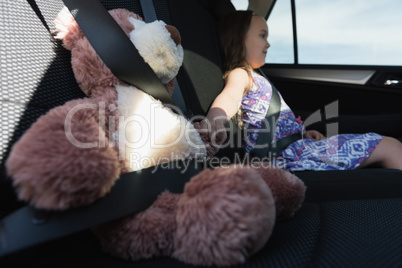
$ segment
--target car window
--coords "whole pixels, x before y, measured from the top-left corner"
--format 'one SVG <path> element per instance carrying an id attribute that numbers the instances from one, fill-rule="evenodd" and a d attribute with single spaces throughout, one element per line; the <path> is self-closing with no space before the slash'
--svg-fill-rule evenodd
<path id="1" fill-rule="evenodd" d="M 292 21 L 291 4 L 290 0 L 277 0 L 271 13 L 268 20 L 269 35 L 268 40 L 271 45 L 268 52 L 266 60 L 267 63 L 271 63 L 294 64 L 294 53 L 293 30 Z"/>
<path id="2" fill-rule="evenodd" d="M 247 0 L 231 0 L 232 3 L 236 9 L 237 10 L 247 10 L 249 1 Z"/>
<path id="3" fill-rule="evenodd" d="M 295 0 L 298 58 L 296 62 L 303 64 L 365 65 L 402 65 L 402 7 L 402 1 L 396 0 L 369 1 L 365 0 L 333 0 L 329 1 L 315 0 Z M 271 47 L 265 62 L 272 63 L 294 63 L 293 44 L 293 35 L 291 13 L 291 0 L 277 0 L 268 21 L 270 33 L 269 39 Z"/>

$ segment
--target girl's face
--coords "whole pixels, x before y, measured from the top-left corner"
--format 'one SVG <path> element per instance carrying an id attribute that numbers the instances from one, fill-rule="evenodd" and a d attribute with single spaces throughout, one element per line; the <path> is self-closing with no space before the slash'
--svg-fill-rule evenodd
<path id="1" fill-rule="evenodd" d="M 259 68 L 265 64 L 265 60 L 267 53 L 267 51 L 270 46 L 267 40 L 268 36 L 268 28 L 266 22 L 262 17 L 253 15 L 251 20 L 250 27 L 246 35 L 245 39 L 246 55 L 246 59 L 253 69 Z"/>

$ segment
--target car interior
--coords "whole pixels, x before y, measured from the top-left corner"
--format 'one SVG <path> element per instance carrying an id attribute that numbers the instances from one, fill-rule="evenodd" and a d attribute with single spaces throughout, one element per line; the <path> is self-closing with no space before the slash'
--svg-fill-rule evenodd
<path id="1" fill-rule="evenodd" d="M 294 173 L 307 185 L 306 199 L 293 218 L 277 222 L 270 239 L 258 253 L 236 267 L 402 267 L 402 171 L 374 167 L 347 171 L 303 171 Z M 3 227 L 3 220 L 28 204 L 18 201 L 5 166 L 5 162 L 13 145 L 37 119 L 51 109 L 73 99 L 85 97 L 75 80 L 70 61 L 70 53 L 52 35 L 53 21 L 64 5 L 61 0 L 1 0 L 0 11 L 1 152 L 0 205 L 0 253 L 5 244 L 3 236 L 8 232 Z M 310 66 L 265 64 L 262 70 L 281 93 L 289 106 L 306 121 L 313 113 L 322 120 L 313 120 L 308 127 L 326 133 L 329 125 L 336 126 L 340 133 L 356 133 L 375 132 L 402 140 L 402 111 L 399 104 L 402 99 L 402 87 L 385 87 L 383 81 L 402 76 L 402 67 L 372 66 Z M 177 78 L 186 108 L 194 115 L 205 115 L 214 99 L 223 88 L 222 60 L 218 38 L 219 22 L 223 15 L 235 9 L 230 0 L 153 0 L 157 18 L 176 27 L 180 31 L 184 53 L 184 61 Z M 195 267 L 171 258 L 155 258 L 134 262 L 118 259 L 103 253 L 99 242 L 90 229 L 84 229 L 63 237 L 32 246 L 0 257 L 0 267 Z M 143 16 L 143 11 L 139 0 L 99 0 L 107 9 L 124 8 Z M 276 1 L 251 1 L 257 9 L 261 3 L 268 16 Z M 339 115 L 335 117 L 325 113 L 325 109 L 335 102 Z M 350 82 L 357 79 L 361 82 Z"/>

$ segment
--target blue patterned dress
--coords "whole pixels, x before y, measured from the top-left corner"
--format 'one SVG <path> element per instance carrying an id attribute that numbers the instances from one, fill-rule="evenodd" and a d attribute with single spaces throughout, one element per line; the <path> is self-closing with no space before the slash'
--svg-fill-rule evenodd
<path id="1" fill-rule="evenodd" d="M 374 150 L 382 139 L 384 137 L 375 133 L 368 133 L 364 134 L 343 134 L 337 135 L 318 141 L 311 139 L 301 139 L 290 144 L 275 161 L 274 164 L 284 169 L 293 171 L 308 170 L 348 170 L 357 168 Z M 247 153 L 252 152 L 256 143 L 262 123 L 265 117 L 272 95 L 272 88 L 269 82 L 263 77 L 256 73 L 252 72 L 252 76 L 254 80 L 253 86 L 247 94 L 243 97 L 241 106 L 236 118 L 238 122 L 242 121 L 241 127 L 247 129 L 242 146 Z M 280 94 L 281 101 L 281 109 L 279 117 L 272 142 L 277 141 L 292 134 L 297 133 L 304 134 L 305 132 L 303 125 L 300 119 L 295 116 Z"/>

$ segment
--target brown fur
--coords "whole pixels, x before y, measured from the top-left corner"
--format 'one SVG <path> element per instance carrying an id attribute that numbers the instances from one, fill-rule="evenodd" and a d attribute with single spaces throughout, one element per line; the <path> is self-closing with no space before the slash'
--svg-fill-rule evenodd
<path id="1" fill-rule="evenodd" d="M 108 131 L 99 127 L 99 120 L 98 101 L 89 99 L 71 101 L 62 106 L 55 108 L 32 125 L 29 131 L 14 145 L 12 153 L 6 163 L 8 172 L 13 178 L 13 183 L 17 187 L 19 198 L 30 202 L 39 208 L 60 210 L 88 204 L 105 195 L 120 175 L 120 167 L 117 152 L 109 142 Z M 93 142 L 104 145 L 85 149 L 73 146 L 66 135 L 65 128 L 66 117 L 70 110 L 79 105 L 89 105 L 93 107 L 89 109 L 78 109 L 71 120 L 71 132 L 74 138 L 79 142 L 88 144 Z M 106 114 L 105 118 L 109 118 L 110 114 Z M 88 167 L 93 171 L 88 173 Z"/>
<path id="2" fill-rule="evenodd" d="M 228 265 L 243 262 L 250 256 L 257 252 L 267 241 L 272 231 L 275 221 L 275 206 L 271 191 L 258 173 L 251 168 L 236 166 L 225 167 L 214 170 L 205 170 L 193 178 L 185 188 L 183 196 L 180 200 L 176 220 L 179 227 L 176 232 L 175 249 L 173 256 L 188 263 L 206 265 Z"/>

